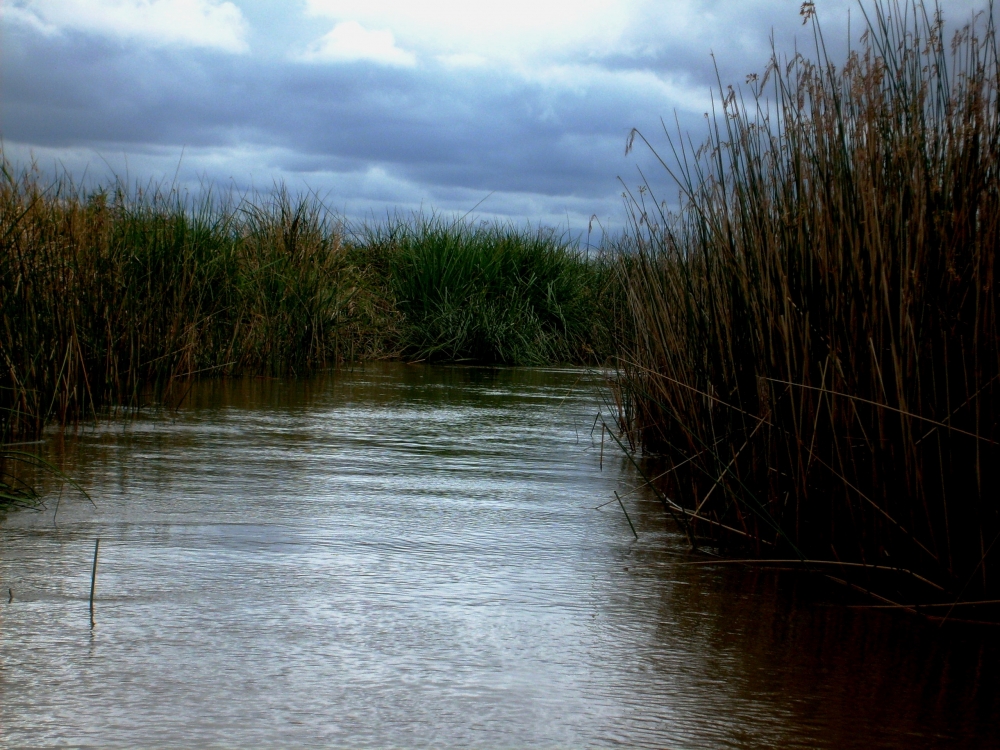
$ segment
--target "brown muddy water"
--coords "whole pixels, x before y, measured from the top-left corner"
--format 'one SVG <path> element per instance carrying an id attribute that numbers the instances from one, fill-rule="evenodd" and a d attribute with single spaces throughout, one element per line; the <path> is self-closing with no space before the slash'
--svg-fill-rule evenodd
<path id="1" fill-rule="evenodd" d="M 66 492 L 44 512 L 11 514 L 0 527 L 2 550 L 0 607 L 0 746 L 185 746 L 504 747 L 901 748 L 998 746 L 1000 708 L 998 631 L 934 626 L 903 614 L 845 607 L 817 577 L 722 566 L 684 566 L 688 551 L 654 499 L 637 492 L 625 500 L 640 537 L 636 542 L 617 503 L 594 509 L 637 483 L 625 460 L 606 443 L 602 470 L 594 418 L 600 408 L 597 377 L 580 371 L 378 365 L 303 381 L 249 381 L 199 384 L 180 410 L 49 438 L 40 448 L 90 489 L 96 508 Z M 101 538 L 95 627 L 91 630 L 88 603 L 93 546 Z"/>

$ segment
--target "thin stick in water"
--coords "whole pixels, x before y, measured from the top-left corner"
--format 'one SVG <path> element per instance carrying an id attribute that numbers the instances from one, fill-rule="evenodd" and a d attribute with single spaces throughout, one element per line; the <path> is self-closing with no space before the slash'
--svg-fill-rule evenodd
<path id="1" fill-rule="evenodd" d="M 93 561 L 90 595 L 90 611 L 91 627 L 94 627 L 94 602 L 95 594 L 98 559 L 100 539 L 98 538 L 95 542 L 94 560 Z"/>
<path id="2" fill-rule="evenodd" d="M 633 533 L 636 539 L 638 539 L 638 535 L 624 505 L 621 500 L 620 496 L 618 495 L 617 491 L 614 491 L 614 494 L 619 503 L 622 508 L 626 518 Z"/>

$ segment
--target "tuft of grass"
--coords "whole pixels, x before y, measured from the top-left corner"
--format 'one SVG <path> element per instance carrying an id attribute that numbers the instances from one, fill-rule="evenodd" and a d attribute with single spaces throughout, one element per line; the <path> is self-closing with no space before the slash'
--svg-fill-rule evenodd
<path id="1" fill-rule="evenodd" d="M 32 479 L 37 479 L 41 476 L 53 478 L 63 484 L 68 484 L 85 498 L 92 503 L 92 499 L 82 486 L 50 463 L 36 455 L 22 451 L 14 450 L 8 446 L 1 446 L 0 451 L 0 513 L 14 509 L 37 509 L 46 507 L 36 482 L 29 481 L 24 477 L 25 472 L 32 474 Z"/>
<path id="2" fill-rule="evenodd" d="M 802 10 L 813 26 L 815 56 L 783 59 L 775 51 L 763 76 L 750 76 L 747 88 L 722 87 L 706 144 L 695 150 L 668 134 L 670 151 L 660 160 L 681 189 L 681 208 L 673 213 L 654 197 L 648 183 L 629 197 L 633 221 L 622 242 L 618 265 L 631 322 L 622 345 L 617 395 L 622 426 L 631 443 L 666 457 L 665 496 L 701 533 L 770 558 L 782 555 L 913 573 L 905 579 L 929 598 L 995 598 L 1000 592 L 1000 340 L 996 262 L 1000 241 L 1000 69 L 992 8 L 946 40 L 942 15 L 918 2 L 877 2 L 864 10 L 868 27 L 842 67 L 832 64 L 810 2 Z"/>
<path id="3" fill-rule="evenodd" d="M 400 350 L 405 356 L 416 359 L 513 364 L 594 361 L 603 345 L 600 303 L 611 279 L 602 260 L 589 260 L 572 244 L 552 230 L 520 230 L 504 224 L 448 222 L 440 218 L 418 216 L 408 221 L 399 219 L 361 229 L 361 244 L 380 259 L 391 294 L 400 315 Z"/>

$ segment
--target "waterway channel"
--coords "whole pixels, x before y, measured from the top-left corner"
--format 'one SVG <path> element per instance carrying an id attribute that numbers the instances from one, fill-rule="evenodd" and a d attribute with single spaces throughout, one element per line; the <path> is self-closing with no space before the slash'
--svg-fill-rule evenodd
<path id="1" fill-rule="evenodd" d="M 617 502 L 595 508 L 638 485 L 632 466 L 592 427 L 601 405 L 599 376 L 585 371 L 376 364 L 302 380 L 248 380 L 198 383 L 179 408 L 49 436 L 38 448 L 89 489 L 94 507 L 67 489 L 49 496 L 45 511 L 9 513 L 0 528 L 0 746 L 201 747 L 492 747 L 855 748 L 988 747 L 1000 745 L 1000 649 L 995 631 L 935 626 L 904 614 L 845 606 L 817 577 L 730 566 L 687 565 L 693 558 L 653 497 L 638 491 L 624 497 L 638 540 Z M 94 541 L 101 538 L 93 628 L 88 605 Z"/>

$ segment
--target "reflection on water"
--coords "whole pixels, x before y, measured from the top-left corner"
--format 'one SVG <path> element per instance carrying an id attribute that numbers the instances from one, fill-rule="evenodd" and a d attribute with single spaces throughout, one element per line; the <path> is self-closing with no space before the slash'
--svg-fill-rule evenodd
<path id="1" fill-rule="evenodd" d="M 726 567 L 679 566 L 688 553 L 652 499 L 633 495 L 626 501 L 641 536 L 635 541 L 617 504 L 593 510 L 636 480 L 606 445 L 603 472 L 590 430 L 598 407 L 594 379 L 579 371 L 449 368 L 382 364 L 309 381 L 252 381 L 200 384 L 182 410 L 49 441 L 48 452 L 91 490 L 98 508 L 66 495 L 57 514 L 13 514 L 3 523 L 0 586 L 14 589 L 14 602 L 0 604 L 0 744 L 134 746 L 572 746 L 617 744 L 663 747 L 983 747 L 997 743 L 999 653 L 992 631 L 937 628 L 904 615 L 826 605 L 815 578 Z M 95 629 L 91 632 L 87 602 L 94 537 L 102 538 Z"/>

